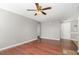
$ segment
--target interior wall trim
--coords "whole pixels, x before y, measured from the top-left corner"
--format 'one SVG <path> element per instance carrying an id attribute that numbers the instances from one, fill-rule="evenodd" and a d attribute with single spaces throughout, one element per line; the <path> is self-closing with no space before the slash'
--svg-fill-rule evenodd
<path id="1" fill-rule="evenodd" d="M 37 40 L 36 38 L 34 39 L 22 42 L 12 45 L 5 47 L 0 49 L 0 51 L 4 50 L 15 47 L 23 44 L 31 42 Z"/>
<path id="2" fill-rule="evenodd" d="M 41 37 L 41 39 L 53 40 L 61 40 L 58 38 L 59 39 L 55 38 L 47 38 Z"/>

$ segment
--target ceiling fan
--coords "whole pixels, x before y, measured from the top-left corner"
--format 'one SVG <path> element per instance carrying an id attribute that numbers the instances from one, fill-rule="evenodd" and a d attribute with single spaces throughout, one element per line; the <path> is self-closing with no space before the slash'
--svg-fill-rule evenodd
<path id="1" fill-rule="evenodd" d="M 48 14 L 43 11 L 46 10 L 53 9 L 51 7 L 41 8 L 43 7 L 38 4 L 40 3 L 35 3 L 36 9 L 27 9 L 27 11 L 36 11 L 35 15 L 34 13 L 35 16 L 41 14 L 41 13 L 45 15 L 46 15 Z"/>

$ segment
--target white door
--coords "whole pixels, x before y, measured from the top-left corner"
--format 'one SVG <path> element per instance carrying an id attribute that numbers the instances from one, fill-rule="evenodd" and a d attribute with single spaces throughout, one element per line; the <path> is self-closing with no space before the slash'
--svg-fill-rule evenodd
<path id="1" fill-rule="evenodd" d="M 61 24 L 61 38 L 64 39 L 70 39 L 71 37 L 71 22 L 65 22 Z"/>

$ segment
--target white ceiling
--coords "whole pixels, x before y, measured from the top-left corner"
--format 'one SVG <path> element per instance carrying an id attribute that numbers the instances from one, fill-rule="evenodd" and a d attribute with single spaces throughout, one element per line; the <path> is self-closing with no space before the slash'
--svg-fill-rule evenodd
<path id="1" fill-rule="evenodd" d="M 44 11 L 48 14 L 47 15 L 43 15 L 43 14 L 36 16 L 34 16 L 35 11 L 27 11 L 27 9 L 35 9 L 36 8 L 34 3 L 7 3 L 3 4 L 0 4 L 0 8 L 13 12 L 24 16 L 41 22 L 43 21 L 50 20 L 60 20 L 65 19 L 69 17 L 75 15 L 73 14 L 78 14 L 79 13 L 78 9 L 79 11 L 79 4 L 75 3 L 41 3 L 39 4 L 43 7 L 49 7 L 49 6 L 53 8 L 50 10 L 48 10 Z"/>

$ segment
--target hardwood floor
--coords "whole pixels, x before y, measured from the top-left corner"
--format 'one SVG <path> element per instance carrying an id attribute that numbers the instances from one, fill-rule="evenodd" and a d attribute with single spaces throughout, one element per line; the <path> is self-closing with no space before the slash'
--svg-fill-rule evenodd
<path id="1" fill-rule="evenodd" d="M 0 55 L 59 55 L 63 54 L 62 49 L 62 45 L 61 47 L 60 41 L 56 40 L 48 40 L 42 39 L 41 43 L 39 40 L 38 40 L 28 43 L 22 45 L 12 48 L 5 50 L 0 52 Z"/>
<path id="2" fill-rule="evenodd" d="M 63 54 L 68 55 L 77 55 L 77 49 L 78 49 L 76 45 L 75 46 L 75 42 L 74 44 L 72 40 L 62 39 L 61 46 L 62 46 L 62 50 Z"/>

